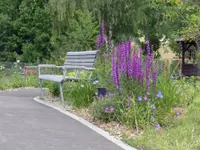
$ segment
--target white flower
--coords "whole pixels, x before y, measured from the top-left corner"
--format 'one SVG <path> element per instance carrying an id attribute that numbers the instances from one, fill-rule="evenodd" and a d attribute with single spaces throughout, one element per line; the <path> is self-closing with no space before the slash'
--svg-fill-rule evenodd
<path id="1" fill-rule="evenodd" d="M 19 61 L 21 60 L 17 60 L 17 63 L 21 62 Z"/>
<path id="2" fill-rule="evenodd" d="M 82 83 L 81 85 L 82 89 L 84 86 Z"/>

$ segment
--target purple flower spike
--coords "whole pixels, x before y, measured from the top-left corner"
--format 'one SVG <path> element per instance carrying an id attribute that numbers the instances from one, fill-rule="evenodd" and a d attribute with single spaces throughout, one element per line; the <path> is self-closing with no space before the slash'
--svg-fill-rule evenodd
<path id="1" fill-rule="evenodd" d="M 155 92 L 156 90 L 156 86 L 157 76 L 156 72 L 154 72 L 152 73 L 153 79 L 153 86 Z"/>
<path id="2" fill-rule="evenodd" d="M 155 127 L 156 130 L 159 130 L 161 128 L 160 124 L 157 124 Z"/>
<path id="3" fill-rule="evenodd" d="M 113 81 L 115 85 L 115 86 L 118 90 L 119 86 L 119 76 L 118 69 L 117 60 L 115 58 L 115 49 L 113 49 L 112 60 L 112 75 Z"/>
<path id="4" fill-rule="evenodd" d="M 98 35 L 96 44 L 97 50 L 101 45 L 101 35 Z"/>
<path id="5" fill-rule="evenodd" d="M 103 47 L 105 44 L 105 33 L 104 20 L 102 20 L 101 29 L 101 43 Z"/>

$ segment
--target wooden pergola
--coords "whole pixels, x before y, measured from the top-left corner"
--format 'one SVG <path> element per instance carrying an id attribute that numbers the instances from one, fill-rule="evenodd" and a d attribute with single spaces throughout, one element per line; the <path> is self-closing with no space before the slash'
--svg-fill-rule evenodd
<path id="1" fill-rule="evenodd" d="M 177 42 L 177 43 L 181 45 L 182 53 L 182 75 L 185 76 L 200 76 L 200 71 L 197 66 L 197 64 L 186 64 L 185 61 L 186 52 L 190 53 L 189 54 L 189 59 L 190 61 L 193 53 L 194 55 L 194 50 L 192 50 L 192 45 L 197 50 L 200 48 L 198 44 L 197 40 L 190 38 L 185 37 L 187 36 L 183 36 L 175 41 Z"/>

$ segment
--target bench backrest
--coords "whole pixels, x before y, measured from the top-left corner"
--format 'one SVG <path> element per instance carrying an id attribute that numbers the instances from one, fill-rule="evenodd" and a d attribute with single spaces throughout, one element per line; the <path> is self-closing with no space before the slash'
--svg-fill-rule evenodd
<path id="1" fill-rule="evenodd" d="M 96 50 L 94 51 L 89 51 L 73 52 L 68 52 L 66 56 L 66 60 L 65 61 L 64 66 L 77 66 L 90 68 L 94 68 L 95 63 L 98 51 Z"/>

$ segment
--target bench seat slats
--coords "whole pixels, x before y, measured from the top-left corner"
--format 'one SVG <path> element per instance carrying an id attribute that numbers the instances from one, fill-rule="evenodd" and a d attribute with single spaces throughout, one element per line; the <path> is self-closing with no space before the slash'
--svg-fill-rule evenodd
<path id="1" fill-rule="evenodd" d="M 66 59 L 95 59 L 96 57 L 96 55 L 84 55 L 80 56 L 74 55 L 68 55 L 67 54 Z"/>
<path id="2" fill-rule="evenodd" d="M 63 65 L 65 66 L 63 67 L 68 66 L 76 66 L 89 67 L 93 67 L 94 65 L 94 63 L 68 63 Z"/>
<path id="3" fill-rule="evenodd" d="M 77 56 L 88 55 L 96 55 L 97 53 L 97 51 L 80 51 L 78 52 L 68 52 L 67 54 L 68 56 L 72 56 L 77 55 Z"/>
<path id="4" fill-rule="evenodd" d="M 81 59 L 67 59 L 65 63 L 94 63 L 95 59 L 83 59 L 79 58 Z"/>
<path id="5" fill-rule="evenodd" d="M 44 80 L 58 82 L 59 83 L 65 81 L 75 81 L 78 80 L 76 81 L 80 80 L 80 78 L 72 77 L 67 77 L 66 75 L 65 79 L 63 75 L 55 75 L 43 74 L 39 76 L 39 79 Z"/>

